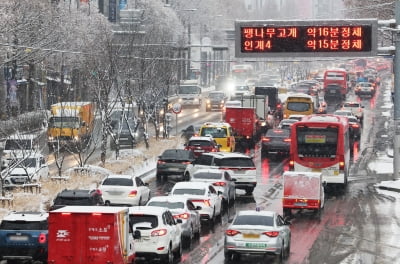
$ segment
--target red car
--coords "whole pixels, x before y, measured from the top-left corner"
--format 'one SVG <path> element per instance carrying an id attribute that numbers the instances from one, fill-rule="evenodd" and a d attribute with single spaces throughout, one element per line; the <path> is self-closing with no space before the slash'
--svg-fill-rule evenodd
<path id="1" fill-rule="evenodd" d="M 194 136 L 189 139 L 189 140 L 187 144 L 185 144 L 185 150 L 189 150 L 193 152 L 195 157 L 199 157 L 202 153 L 213 152 L 219 152 L 220 145 L 217 144 L 215 140 L 211 137 L 205 136 Z"/>

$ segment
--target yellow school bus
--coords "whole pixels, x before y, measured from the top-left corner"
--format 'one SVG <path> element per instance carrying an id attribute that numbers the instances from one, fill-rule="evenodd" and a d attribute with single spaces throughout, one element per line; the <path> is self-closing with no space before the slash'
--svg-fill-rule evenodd
<path id="1" fill-rule="evenodd" d="M 288 96 L 284 105 L 283 112 L 283 118 L 286 119 L 291 115 L 309 115 L 314 113 L 315 111 L 315 106 L 314 97 L 306 94 L 293 94 Z"/>

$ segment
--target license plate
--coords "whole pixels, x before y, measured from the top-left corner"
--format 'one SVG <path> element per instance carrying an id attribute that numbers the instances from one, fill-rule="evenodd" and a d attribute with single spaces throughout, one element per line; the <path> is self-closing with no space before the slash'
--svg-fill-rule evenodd
<path id="1" fill-rule="evenodd" d="M 293 204 L 296 206 L 307 206 L 307 203 L 299 202 Z"/>
<path id="2" fill-rule="evenodd" d="M 243 238 L 253 239 L 258 238 L 261 236 L 258 234 L 243 234 Z"/>
<path id="3" fill-rule="evenodd" d="M 323 170 L 314 168 L 313 167 L 312 172 L 321 172 Z"/>
<path id="4" fill-rule="evenodd" d="M 169 168 L 170 171 L 179 171 L 179 168 Z"/>
<path id="5" fill-rule="evenodd" d="M 194 150 L 194 152 L 204 152 L 204 150 Z"/>
<path id="6" fill-rule="evenodd" d="M 28 241 L 28 236 L 20 236 L 13 235 L 9 236 L 10 241 Z"/>
<path id="7" fill-rule="evenodd" d="M 245 243 L 245 247 L 248 248 L 266 248 L 267 246 L 267 244 L 263 243 Z"/>
<path id="8" fill-rule="evenodd" d="M 331 92 L 332 94 L 337 92 L 334 90 L 330 90 L 330 94 Z"/>

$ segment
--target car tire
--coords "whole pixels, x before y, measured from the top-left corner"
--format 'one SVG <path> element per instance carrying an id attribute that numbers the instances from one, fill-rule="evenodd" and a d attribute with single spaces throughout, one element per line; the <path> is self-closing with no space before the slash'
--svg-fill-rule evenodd
<path id="1" fill-rule="evenodd" d="M 182 239 L 178 246 L 175 252 L 173 253 L 175 253 L 174 256 L 174 261 L 172 262 L 175 262 L 175 260 L 179 260 L 177 261 L 181 260 L 182 254 Z"/>
<path id="2" fill-rule="evenodd" d="M 249 187 L 245 189 L 246 195 L 252 195 L 253 191 L 254 191 L 254 187 Z"/>
<path id="3" fill-rule="evenodd" d="M 289 258 L 290 254 L 291 246 L 290 237 L 289 240 L 287 248 L 285 250 L 284 258 L 285 260 Z"/>
<path id="4" fill-rule="evenodd" d="M 168 248 L 168 251 L 164 258 L 164 263 L 167 264 L 173 264 L 174 262 L 174 256 L 171 246 L 172 248 L 172 244 L 170 244 Z"/>

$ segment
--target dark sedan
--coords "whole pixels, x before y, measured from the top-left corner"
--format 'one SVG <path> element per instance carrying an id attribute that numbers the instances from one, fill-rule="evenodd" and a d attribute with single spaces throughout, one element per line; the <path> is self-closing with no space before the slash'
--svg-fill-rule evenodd
<path id="1" fill-rule="evenodd" d="M 266 134 L 262 138 L 262 142 L 261 151 L 263 156 L 271 157 L 286 156 L 289 154 L 290 148 L 290 130 L 288 129 L 269 129 Z"/>
<path id="2" fill-rule="evenodd" d="M 167 149 L 161 154 L 163 155 L 158 156 L 156 177 L 159 181 L 163 176 L 166 177 L 170 175 L 175 175 L 182 176 L 188 164 L 190 164 L 195 158 L 193 152 L 188 150 L 178 149 Z"/>

